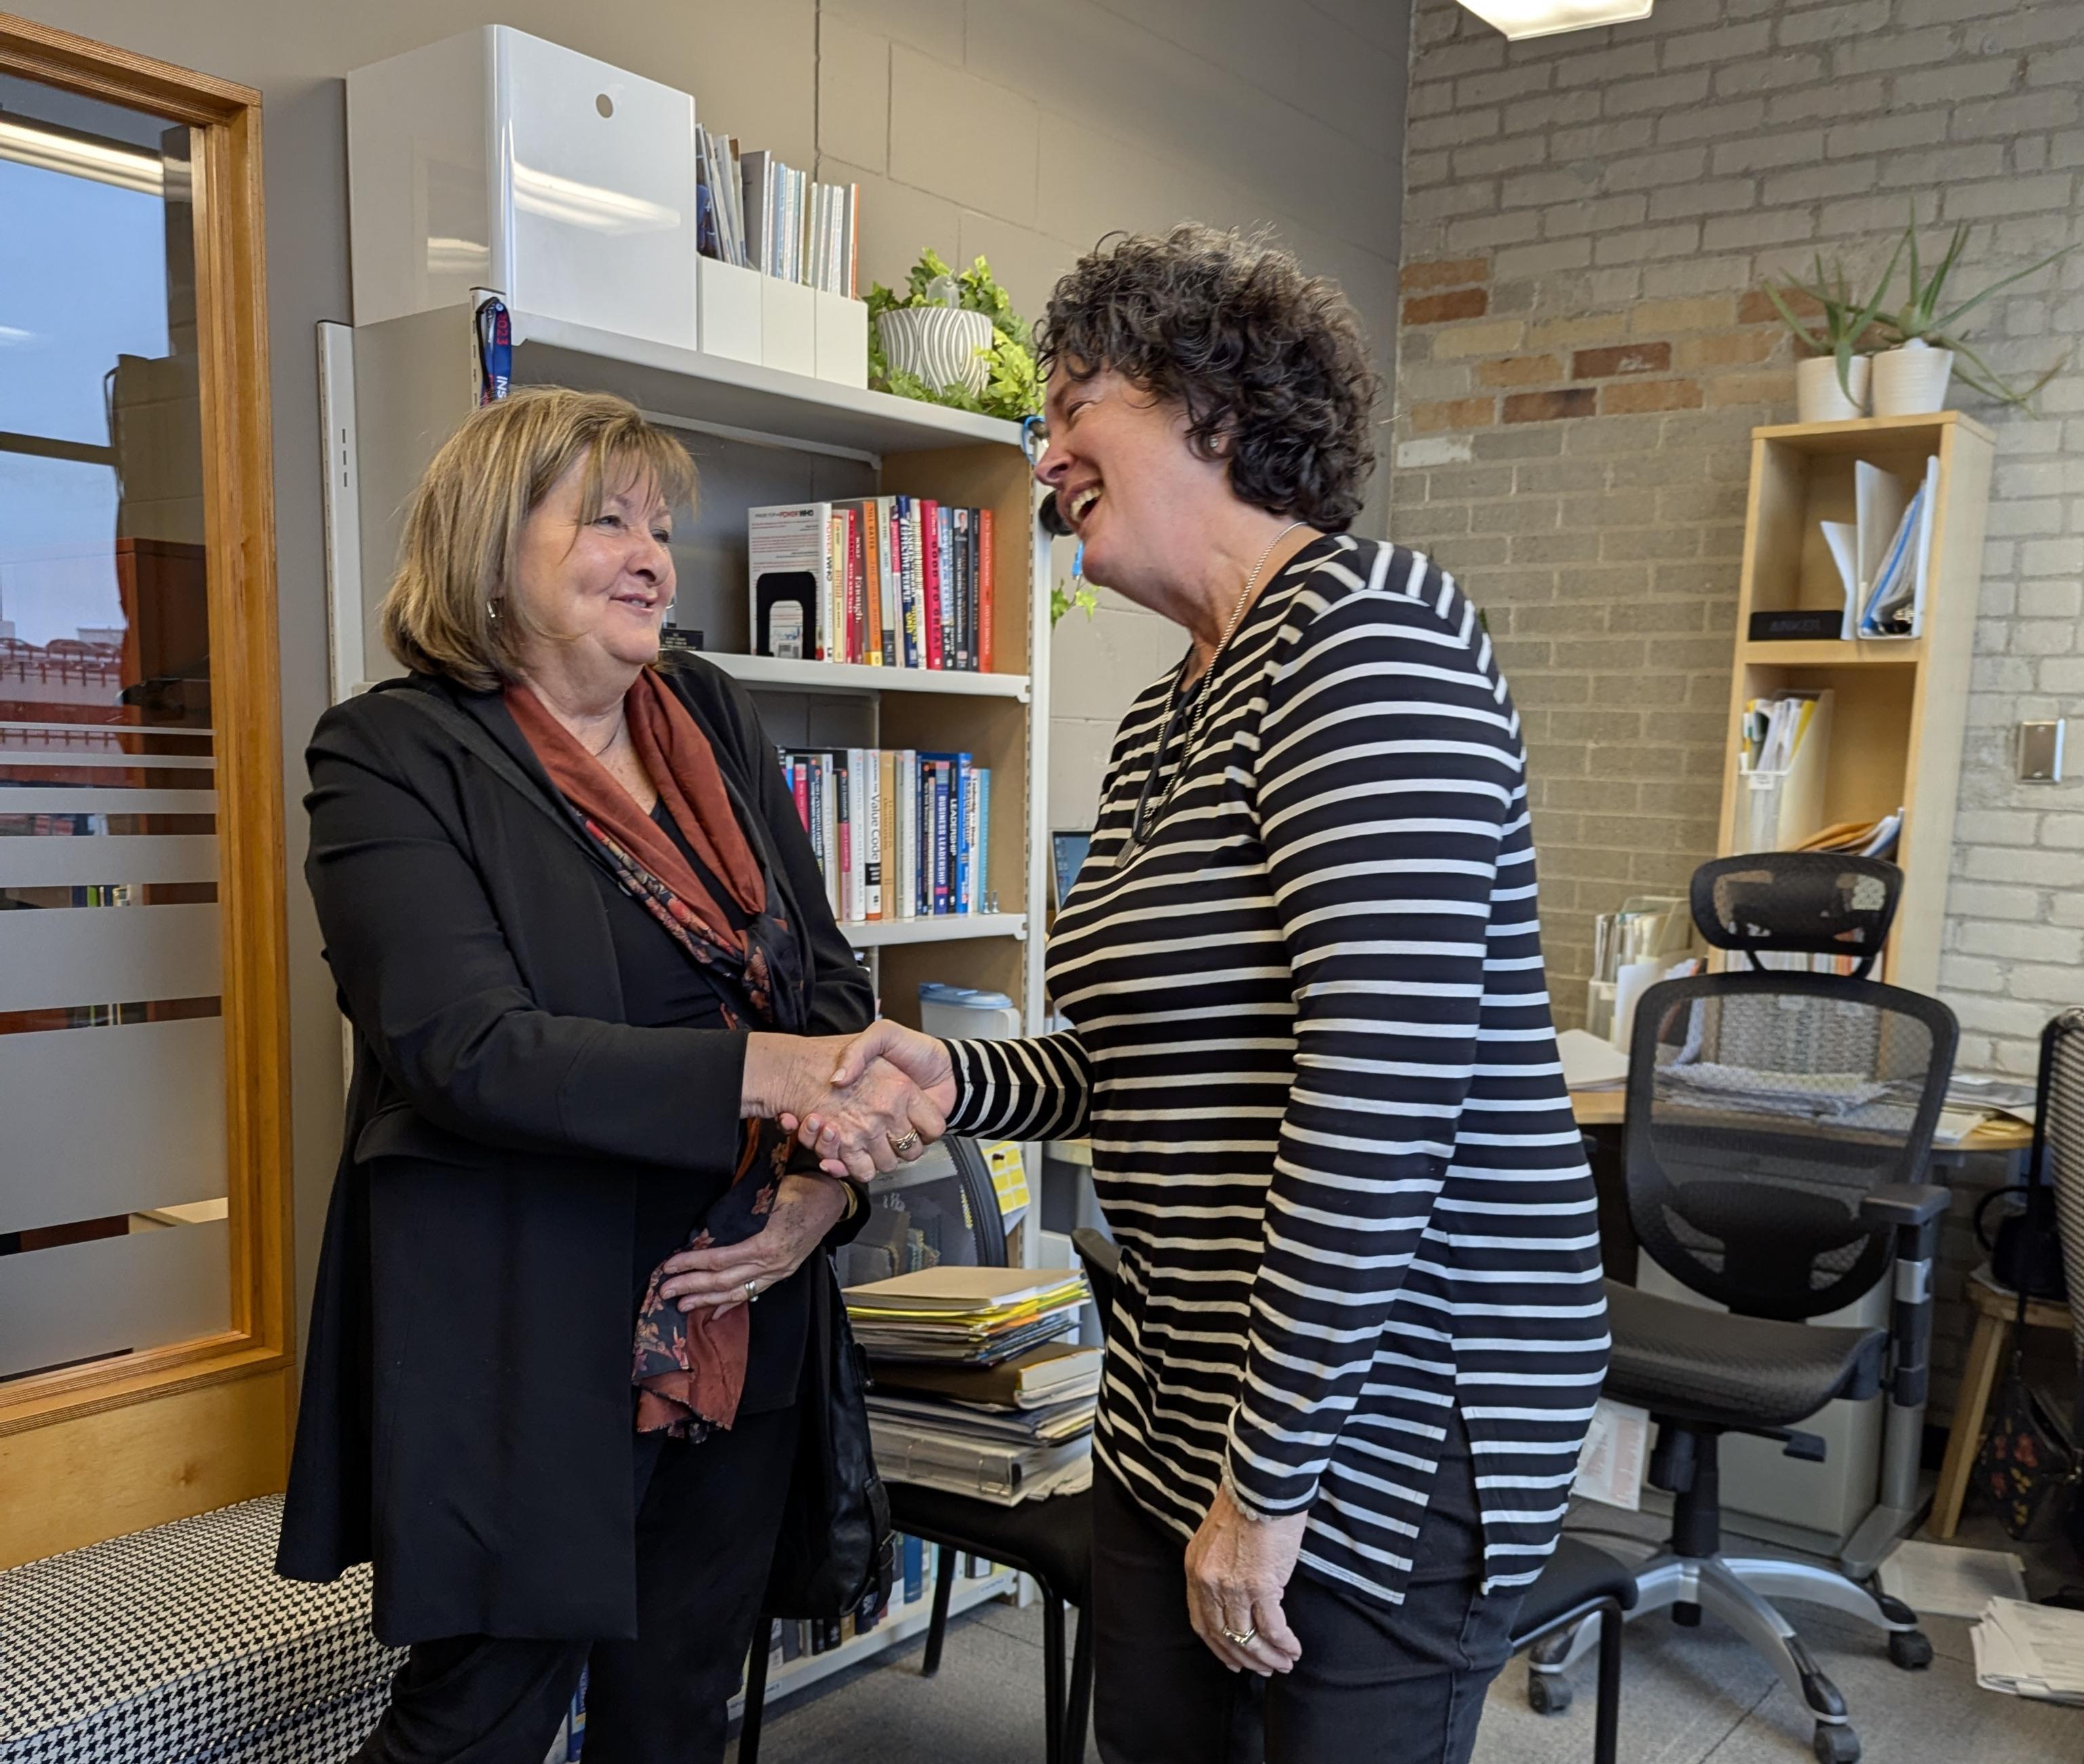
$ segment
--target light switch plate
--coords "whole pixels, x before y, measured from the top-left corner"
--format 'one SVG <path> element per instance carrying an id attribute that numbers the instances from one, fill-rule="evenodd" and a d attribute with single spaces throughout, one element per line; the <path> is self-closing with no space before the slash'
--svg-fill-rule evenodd
<path id="1" fill-rule="evenodd" d="M 2062 775 L 2065 721 L 2023 721 L 2020 726 L 2020 779 L 2024 782 L 2059 782 Z"/>

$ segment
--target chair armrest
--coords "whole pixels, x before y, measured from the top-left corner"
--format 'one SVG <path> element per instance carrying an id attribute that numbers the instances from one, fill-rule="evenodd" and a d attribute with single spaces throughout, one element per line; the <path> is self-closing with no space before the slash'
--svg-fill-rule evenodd
<path id="1" fill-rule="evenodd" d="M 1921 1227 L 1945 1213 L 1951 1198 L 1948 1189 L 1929 1184 L 1891 1184 L 1879 1185 L 1863 1196 L 1858 1210 L 1862 1222 L 1876 1227 Z"/>

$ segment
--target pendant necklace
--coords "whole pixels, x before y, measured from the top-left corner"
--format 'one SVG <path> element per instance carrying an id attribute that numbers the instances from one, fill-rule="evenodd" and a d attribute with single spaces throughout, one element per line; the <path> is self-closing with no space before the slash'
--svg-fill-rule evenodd
<path id="1" fill-rule="evenodd" d="M 1184 778 L 1214 693 L 1214 683 L 1222 659 L 1250 604 L 1260 572 L 1286 534 L 1307 524 L 1293 520 L 1271 539 L 1249 575 L 1197 690 L 1180 761 L 1163 794 L 1154 805 L 1150 800 L 1180 713 L 1179 693 L 1192 652 L 1182 660 L 1170 708 L 1137 803 L 1122 853 L 1124 859 L 1133 854 L 1149 839 Z"/>

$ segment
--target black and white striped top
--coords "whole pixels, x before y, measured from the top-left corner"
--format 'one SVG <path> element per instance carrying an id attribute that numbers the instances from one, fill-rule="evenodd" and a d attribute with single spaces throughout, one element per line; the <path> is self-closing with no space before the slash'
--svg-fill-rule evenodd
<path id="1" fill-rule="evenodd" d="M 955 1130 L 1020 1139 L 1091 1135 L 1097 1194 L 1123 1252 L 1098 1441 L 1105 1461 L 1151 1512 L 1190 1537 L 1222 1480 L 1249 1511 L 1310 1512 L 1301 1564 L 1387 1601 L 1400 1601 L 1450 1404 L 1459 1404 L 1473 1447 L 1492 1588 L 1529 1582 L 1553 1546 L 1607 1349 L 1594 1191 L 1562 1078 L 1544 984 L 1520 723 L 1474 609 L 1436 564 L 1408 550 L 1341 536 L 1314 541 L 1267 587 L 1205 689 L 1215 693 L 1184 780 L 1147 845 L 1126 854 L 1124 842 L 1173 689 L 1170 676 L 1144 691 L 1120 726 L 1091 854 L 1055 925 L 1046 964 L 1051 993 L 1074 1028 L 1039 1041 L 955 1043 Z M 1176 733 L 1153 793 L 1164 791 L 1184 742 Z"/>

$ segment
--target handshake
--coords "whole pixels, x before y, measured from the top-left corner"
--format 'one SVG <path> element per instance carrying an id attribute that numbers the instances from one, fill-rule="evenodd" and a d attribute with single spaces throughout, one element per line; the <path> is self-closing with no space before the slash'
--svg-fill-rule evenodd
<path id="1" fill-rule="evenodd" d="M 811 1038 L 755 1033 L 748 1039 L 741 1113 L 777 1121 L 817 1156 L 826 1173 L 862 1181 L 919 1157 L 926 1146 L 944 1136 L 955 1092 L 950 1056 L 942 1042 L 888 1020 L 879 1020 L 859 1035 Z"/>

